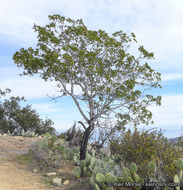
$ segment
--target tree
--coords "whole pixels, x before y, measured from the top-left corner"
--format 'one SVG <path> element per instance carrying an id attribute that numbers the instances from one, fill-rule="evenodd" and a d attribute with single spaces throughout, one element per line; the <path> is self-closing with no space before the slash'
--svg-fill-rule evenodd
<path id="1" fill-rule="evenodd" d="M 140 122 L 149 124 L 152 114 L 146 107 L 152 103 L 160 105 L 161 99 L 160 95 L 156 97 L 143 93 L 145 89 L 152 88 L 161 87 L 159 83 L 160 79 L 160 73 L 156 72 L 147 64 L 146 60 L 154 58 L 154 55 L 145 50 L 143 46 L 139 46 L 138 50 L 139 56 L 131 54 L 130 46 L 137 43 L 134 34 L 128 35 L 122 31 L 114 32 L 111 37 L 103 30 L 94 31 L 87 29 L 82 20 L 74 20 L 57 15 L 49 16 L 50 22 L 45 27 L 34 24 L 34 29 L 37 34 L 38 42 L 36 48 L 29 47 L 28 49 L 22 48 L 13 55 L 13 59 L 16 65 L 24 68 L 23 75 L 30 75 L 39 74 L 42 79 L 47 80 L 56 81 L 60 92 L 60 96 L 52 97 L 56 99 L 67 95 L 71 97 L 75 103 L 84 120 L 78 122 L 83 126 L 84 132 L 80 149 L 80 160 L 85 159 L 87 145 L 90 135 L 94 129 L 96 124 L 100 119 L 113 114 L 121 120 L 132 122 L 137 126 Z M 87 113 L 80 102 L 85 102 L 88 107 Z M 75 89 L 80 87 L 80 94 L 76 93 Z"/>
<path id="2" fill-rule="evenodd" d="M 3 96 L 7 95 L 6 94 L 11 92 L 11 90 L 9 89 L 5 89 L 5 91 L 2 91 L 0 88 L 0 97 Z"/>
<path id="3" fill-rule="evenodd" d="M 0 105 L 0 127 L 2 127 L 3 123 L 5 125 L 6 121 L 5 123 L 4 116 L 4 108 L 3 110 L 2 105 Z M 4 91 L 0 89 L 0 97 L 3 96 L 7 95 L 6 94 L 11 92 L 11 90 L 9 89 L 5 89 L 5 91 Z M 1 129 L 0 131 L 1 133 Z M 1 103 L 1 102 L 0 101 L 0 103 Z"/>
<path id="4" fill-rule="evenodd" d="M 1 133 L 5 133 L 9 132 L 14 135 L 21 135 L 23 131 L 24 132 L 27 133 L 34 132 L 37 134 L 42 134 L 47 132 L 50 133 L 54 133 L 55 129 L 52 127 L 53 123 L 50 119 L 46 119 L 45 121 L 42 120 L 36 112 L 36 111 L 32 109 L 30 105 L 26 105 L 24 108 L 19 105 L 20 101 L 24 100 L 25 101 L 24 97 L 10 97 L 10 99 L 5 99 L 4 102 L 0 102 L 0 131 Z M 5 96 L 5 91 L 4 94 L 0 93 Z M 4 92 L 2 91 L 0 90 L 0 92 Z"/>

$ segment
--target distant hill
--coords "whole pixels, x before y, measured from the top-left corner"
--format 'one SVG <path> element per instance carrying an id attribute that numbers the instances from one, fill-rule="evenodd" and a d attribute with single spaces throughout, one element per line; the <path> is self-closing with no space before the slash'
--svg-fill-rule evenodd
<path id="1" fill-rule="evenodd" d="M 179 138 L 181 138 L 182 142 L 183 140 L 183 136 L 179 136 L 181 137 L 171 138 L 168 138 L 168 141 L 174 143 L 178 142 Z"/>

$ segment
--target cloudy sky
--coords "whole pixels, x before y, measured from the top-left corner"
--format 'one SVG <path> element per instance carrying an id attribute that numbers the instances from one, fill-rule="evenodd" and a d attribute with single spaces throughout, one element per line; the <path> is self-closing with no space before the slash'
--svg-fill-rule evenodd
<path id="1" fill-rule="evenodd" d="M 155 0 L 151 1 L 147 0 L 114 0 L 112 1 L 106 0 L 18 0 L 0 0 L 0 89 L 10 88 L 12 91 L 11 95 L 18 96 L 24 96 L 29 104 L 44 118 L 48 117 L 54 121 L 56 130 L 64 130 L 70 127 L 74 121 L 78 121 L 81 117 L 75 105 L 69 97 L 61 99 L 56 103 L 51 100 L 45 95 L 55 95 L 55 90 L 54 83 L 46 83 L 37 77 L 20 77 L 21 70 L 17 68 L 12 59 L 13 54 L 21 48 L 25 48 L 36 45 L 36 34 L 32 31 L 33 22 L 44 26 L 48 21 L 48 15 L 57 14 L 74 19 L 82 18 L 87 27 L 92 30 L 96 30 L 101 29 L 106 31 L 111 34 L 116 31 L 121 30 L 128 33 L 134 32 L 139 43 L 143 45 L 148 50 L 154 52 L 156 58 L 153 62 L 152 67 L 157 71 L 162 73 L 162 89 L 155 92 L 162 96 L 162 103 L 161 107 L 152 107 L 154 123 L 153 127 L 165 130 L 165 136 L 170 137 L 177 137 L 183 133 L 181 129 L 183 125 L 183 0 Z M 146 126 L 147 130 L 150 127 Z"/>

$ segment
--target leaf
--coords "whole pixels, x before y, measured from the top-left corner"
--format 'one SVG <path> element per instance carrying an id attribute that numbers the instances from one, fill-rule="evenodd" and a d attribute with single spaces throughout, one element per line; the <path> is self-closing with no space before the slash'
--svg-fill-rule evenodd
<path id="1" fill-rule="evenodd" d="M 183 170 L 183 159 L 179 158 L 178 160 L 174 160 L 173 162 L 176 167 L 182 170 Z"/>
<path id="2" fill-rule="evenodd" d="M 105 181 L 105 177 L 102 173 L 98 173 L 97 172 L 96 177 L 97 182 L 102 183 Z"/>
<path id="3" fill-rule="evenodd" d="M 132 173 L 136 173 L 137 171 L 137 167 L 135 163 L 133 161 L 131 164 L 131 171 Z"/>

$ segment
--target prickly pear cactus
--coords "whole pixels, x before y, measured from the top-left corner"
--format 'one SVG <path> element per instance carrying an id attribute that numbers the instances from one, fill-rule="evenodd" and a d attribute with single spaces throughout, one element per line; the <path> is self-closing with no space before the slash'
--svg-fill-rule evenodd
<path id="1" fill-rule="evenodd" d="M 137 167 L 135 163 L 133 161 L 131 164 L 131 169 L 130 169 L 132 173 L 136 173 L 137 171 Z"/>
<path id="2" fill-rule="evenodd" d="M 107 173 L 105 177 L 106 182 L 117 182 L 117 178 L 112 174 L 111 173 Z"/>
<path id="3" fill-rule="evenodd" d="M 81 176 L 81 168 L 79 167 L 75 167 L 74 170 L 74 175 L 78 178 L 82 177 Z"/>
<path id="4" fill-rule="evenodd" d="M 151 161 L 150 163 L 149 161 L 148 168 L 148 177 L 150 178 L 154 178 L 155 177 L 155 173 L 156 167 L 155 163 Z"/>
<path id="5" fill-rule="evenodd" d="M 85 165 L 86 167 L 86 160 L 81 160 L 80 163 L 80 167 L 83 168 L 84 168 Z"/>
<path id="6" fill-rule="evenodd" d="M 79 153 L 80 149 L 79 147 L 75 147 L 74 149 L 73 147 L 73 152 L 75 153 Z"/>
<path id="7" fill-rule="evenodd" d="M 178 175 L 177 173 L 174 177 L 174 183 L 178 183 L 179 184 L 183 182 L 183 161 L 180 157 L 178 160 L 174 160 L 173 162 L 176 167 L 180 169 L 180 171 Z M 176 190 L 180 190 L 180 186 L 178 186 L 177 185 Z"/>
<path id="8" fill-rule="evenodd" d="M 97 172 L 96 177 L 97 182 L 102 183 L 105 181 L 105 177 L 102 173 L 98 173 Z"/>
<path id="9" fill-rule="evenodd" d="M 179 158 L 178 160 L 174 160 L 173 162 L 175 166 L 181 170 L 183 170 L 183 159 Z"/>
<path id="10" fill-rule="evenodd" d="M 70 161 L 74 160 L 74 157 L 75 155 L 73 151 L 69 151 L 68 156 Z"/>

